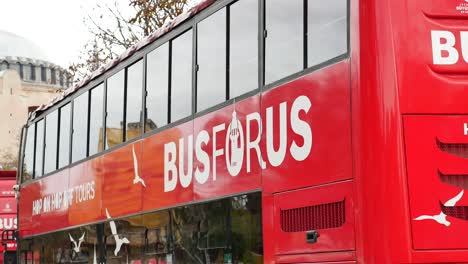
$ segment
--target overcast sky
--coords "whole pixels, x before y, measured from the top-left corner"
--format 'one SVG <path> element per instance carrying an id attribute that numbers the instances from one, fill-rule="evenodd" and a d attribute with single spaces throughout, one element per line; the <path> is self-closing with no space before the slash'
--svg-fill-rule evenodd
<path id="1" fill-rule="evenodd" d="M 0 30 L 8 31 L 26 38 L 34 42 L 44 50 L 52 62 L 65 67 L 77 58 L 81 47 L 85 44 L 90 37 L 86 27 L 83 23 L 83 16 L 88 12 L 92 12 L 97 2 L 113 4 L 113 0 L 1 0 Z M 123 0 L 118 0 L 122 5 L 122 9 L 126 8 L 129 13 L 132 9 L 126 6 L 129 1 Z"/>

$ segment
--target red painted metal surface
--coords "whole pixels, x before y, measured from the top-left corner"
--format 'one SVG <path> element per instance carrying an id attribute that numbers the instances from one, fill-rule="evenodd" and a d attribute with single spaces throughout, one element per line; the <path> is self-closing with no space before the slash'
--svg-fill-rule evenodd
<path id="1" fill-rule="evenodd" d="M 0 233 L 4 230 L 17 230 L 17 205 L 14 192 L 13 187 L 16 183 L 16 171 L 8 170 L 0 170 Z M 10 241 L 6 245 L 0 244 L 0 262 L 4 263 L 3 262 L 3 251 L 15 251 L 17 246 L 16 241 Z"/>
<path id="2" fill-rule="evenodd" d="M 466 1 L 421 1 L 362 0 L 350 2 L 350 58 L 303 76 L 279 87 L 269 90 L 118 149 L 102 156 L 22 187 L 19 213 L 21 236 L 27 236 L 106 219 L 105 210 L 117 217 L 250 191 L 262 190 L 264 263 L 468 263 L 467 224 L 462 207 L 468 205 L 468 198 L 458 197 L 455 205 L 446 202 L 458 196 L 465 187 L 464 176 L 468 170 L 463 144 L 468 144 L 465 128 L 468 94 L 466 89 L 468 68 L 461 41 L 464 30 L 468 31 L 468 13 L 461 12 Z M 305 244 L 305 231 L 287 232 L 281 228 L 281 210 L 292 210 L 344 200 L 346 220 L 343 225 L 317 231 L 322 235 L 316 244 Z M 77 202 L 76 195 L 66 207 L 33 215 L 33 201 L 61 192 L 76 193 L 76 189 L 85 188 L 84 194 L 87 199 Z M 414 220 L 424 215 L 434 216 L 443 212 L 450 225 L 427 219 Z M 231 127 L 243 132 L 240 141 L 231 141 Z M 459 58 L 451 64 L 446 60 L 455 49 Z M 453 34 L 455 43 L 451 46 L 446 42 Z M 244 152 L 231 151 L 243 144 Z M 146 186 L 135 180 L 137 175 L 144 181 Z M 310 137 L 305 137 L 308 125 L 311 130 Z M 93 196 L 87 188 L 90 183 L 93 187 Z M 303 130 L 297 124 L 307 124 Z M 286 128 L 279 128 L 283 120 Z M 311 148 L 306 147 L 310 138 Z"/>

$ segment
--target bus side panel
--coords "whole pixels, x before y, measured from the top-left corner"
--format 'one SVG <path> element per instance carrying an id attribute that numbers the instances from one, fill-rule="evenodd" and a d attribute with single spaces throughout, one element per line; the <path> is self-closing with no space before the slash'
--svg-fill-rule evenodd
<path id="1" fill-rule="evenodd" d="M 354 260 L 352 252 L 355 248 L 353 187 L 352 180 L 337 183 L 280 193 L 264 197 L 263 202 L 265 255 L 272 256 L 278 261 L 282 259 L 287 259 L 293 256 L 301 256 L 302 261 L 312 262 L 319 261 L 331 261 Z M 311 237 L 313 233 L 317 234 L 316 238 Z"/>
<path id="2" fill-rule="evenodd" d="M 351 171 L 350 101 L 350 70 L 349 61 L 346 60 L 316 71 L 284 85 L 266 92 L 262 94 L 262 120 L 268 125 L 263 127 L 262 142 L 262 152 L 267 168 L 262 172 L 264 192 L 270 193 L 288 190 L 343 180 L 352 178 Z M 280 116 L 281 104 L 285 104 L 284 121 Z M 282 135 L 281 131 L 281 122 L 286 122 L 287 128 Z M 310 149 L 306 147 L 304 137 L 311 145 Z M 268 110 L 272 113 L 271 121 L 268 117 Z M 268 124 L 273 129 L 270 134 Z M 280 151 L 284 144 L 284 154 Z M 300 109 L 297 113 L 291 109 Z M 307 128 L 302 130 L 302 126 Z"/>
<path id="3" fill-rule="evenodd" d="M 104 173 L 104 168 L 102 164 L 103 157 L 98 157 L 92 160 L 78 164 L 71 168 L 70 169 L 70 173 L 68 190 L 73 190 L 73 200 L 68 209 L 68 220 L 70 226 L 79 225 L 84 223 L 97 221 L 105 217 L 105 213 L 101 213 L 101 205 L 102 197 L 106 194 L 102 191 L 103 187 Z"/>
<path id="4" fill-rule="evenodd" d="M 151 136 L 142 140 L 142 158 L 138 164 L 141 168 L 141 177 L 145 182 L 146 187 L 142 188 L 139 185 L 138 187 L 142 193 L 142 202 L 143 210 L 153 210 L 159 208 L 170 206 L 175 206 L 179 204 L 192 201 L 193 197 L 193 185 L 191 184 L 185 187 L 182 186 L 178 177 L 181 171 L 178 167 L 179 159 L 180 140 L 184 139 L 184 153 L 183 151 L 184 163 L 183 171 L 186 175 L 188 171 L 187 156 L 187 141 L 189 136 L 193 134 L 193 120 Z M 167 159 L 173 160 L 172 164 L 176 167 L 176 171 L 177 175 L 174 175 L 173 170 L 165 167 L 165 149 L 174 144 L 176 152 L 173 156 L 168 154 Z M 173 189 L 168 187 L 165 189 L 164 169 L 168 169 L 168 180 L 177 182 Z M 188 169 L 193 170 L 193 168 Z"/>
<path id="5" fill-rule="evenodd" d="M 142 210 L 142 185 L 133 183 L 135 176 L 135 168 L 139 171 L 139 167 L 142 162 L 141 155 L 141 142 L 137 142 L 115 150 L 105 155 L 102 160 L 102 164 L 104 168 L 103 174 L 102 197 L 102 210 L 101 215 L 106 219 L 106 210 L 109 212 L 110 216 L 115 217 L 119 215 L 123 215 L 138 212 Z"/>
<path id="6" fill-rule="evenodd" d="M 198 200 L 218 197 L 258 189 L 261 187 L 261 170 L 257 153 L 254 143 L 249 143 L 260 137 L 260 124 L 251 118 L 255 116 L 260 116 L 259 112 L 260 108 L 260 97 L 256 95 L 242 101 L 224 107 L 220 110 L 202 116 L 194 120 L 194 177 L 193 181 L 194 195 L 194 200 Z M 200 152 L 199 148 L 210 156 L 207 160 L 198 155 Z M 206 170 L 209 170 L 208 178 L 198 177 L 196 177 Z M 209 140 L 205 143 L 200 139 L 203 133 L 209 136 Z M 246 148 L 253 145 L 253 148 Z"/>
<path id="7" fill-rule="evenodd" d="M 397 57 L 402 63 L 399 68 L 400 82 L 401 110 L 405 113 L 467 113 L 466 107 L 468 78 L 468 50 L 462 47 L 468 45 L 468 39 L 465 35 L 468 31 L 468 12 L 462 10 L 468 7 L 466 1 L 457 1 L 435 0 L 431 1 L 417 0 L 410 0 L 407 5 L 407 14 L 405 19 L 397 21 L 402 28 L 397 36 L 402 43 L 399 47 L 402 55 Z M 407 41 L 409 36 L 412 41 Z"/>
<path id="8" fill-rule="evenodd" d="M 68 219 L 68 205 L 65 204 L 64 187 L 62 186 L 68 186 L 69 177 L 69 171 L 66 169 L 48 177 L 43 178 L 23 188 L 20 201 L 24 201 L 26 203 L 20 203 L 20 214 L 22 215 L 22 219 L 20 219 L 20 229 L 27 232 L 27 229 L 30 228 L 31 232 L 30 234 L 38 234 L 52 230 L 63 228 L 69 226 Z M 26 220 L 24 224 L 26 225 L 24 230 L 22 220 Z M 31 219 L 29 223 L 28 223 L 27 219 Z"/>

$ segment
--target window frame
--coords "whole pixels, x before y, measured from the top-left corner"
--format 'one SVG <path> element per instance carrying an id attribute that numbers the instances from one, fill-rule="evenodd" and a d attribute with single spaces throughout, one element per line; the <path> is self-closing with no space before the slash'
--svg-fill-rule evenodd
<path id="1" fill-rule="evenodd" d="M 230 39 L 229 29 L 230 25 L 230 6 L 241 0 L 219 0 L 161 36 L 118 64 L 84 85 L 71 95 L 27 122 L 26 127 L 34 126 L 34 170 L 36 166 L 36 124 L 49 113 L 70 103 L 70 131 L 69 164 L 48 174 L 43 174 L 41 178 L 76 165 L 77 164 L 105 154 L 123 146 L 131 144 L 136 141 L 146 138 L 163 131 L 177 126 L 188 121 L 223 108 L 237 101 L 245 99 L 262 92 L 269 90 L 329 65 L 349 58 L 350 54 L 350 0 L 346 0 L 347 18 L 347 52 L 331 59 L 275 81 L 269 84 L 265 84 L 265 42 L 266 38 L 265 23 L 265 12 L 266 0 L 258 0 L 258 17 L 257 66 L 258 84 L 257 88 L 235 97 L 230 97 L 229 71 Z M 86 158 L 72 162 L 73 122 L 73 115 L 74 99 L 84 92 L 88 92 L 101 83 L 104 83 L 103 120 L 104 133 L 102 142 L 106 142 L 107 109 L 107 80 L 116 73 L 127 68 L 139 60 L 143 60 L 142 113 L 142 132 L 140 136 L 112 147 L 105 149 L 89 157 L 89 123 L 87 130 Z M 196 113 L 197 91 L 197 23 L 226 7 L 227 17 L 226 66 L 226 97 L 226 101 L 215 105 Z M 170 101 L 172 88 L 171 78 L 172 74 L 172 40 L 189 30 L 192 30 L 192 97 L 192 113 L 186 117 L 171 123 Z M 147 79 L 147 55 L 167 42 L 169 46 L 168 78 L 168 120 L 167 124 L 145 133 L 147 113 Z M 31 67 L 31 75 L 34 75 L 35 79 L 41 81 L 43 72 L 48 69 L 43 65 Z M 304 17 L 306 17 L 307 0 L 304 0 Z M 25 183 L 35 182 L 36 176 L 33 170 L 32 180 Z M 126 79 L 125 85 L 124 103 L 126 103 Z M 304 52 L 304 60 L 307 61 L 307 52 Z M 23 146 L 21 157 L 25 156 Z M 90 102 L 88 93 L 88 108 Z M 59 116 L 59 131 L 61 125 Z M 88 124 L 90 114 L 88 110 Z M 127 111 L 124 107 L 124 116 Z M 303 22 L 307 24 L 306 18 Z M 37 73 L 42 75 L 38 77 Z M 307 45 L 307 41 L 303 42 Z"/>

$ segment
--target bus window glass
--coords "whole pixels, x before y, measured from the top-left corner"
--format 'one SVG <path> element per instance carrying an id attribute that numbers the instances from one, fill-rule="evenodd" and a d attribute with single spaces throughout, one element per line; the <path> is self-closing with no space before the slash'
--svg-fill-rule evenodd
<path id="1" fill-rule="evenodd" d="M 188 116 L 192 114 L 192 53 L 193 55 L 192 46 L 193 32 L 189 30 L 172 41 L 172 60 L 171 71 L 172 75 L 171 82 L 171 122 L 173 122 Z"/>
<path id="2" fill-rule="evenodd" d="M 25 146 L 25 150 L 23 162 L 23 171 L 22 178 L 23 182 L 26 181 L 31 180 L 32 178 L 34 167 L 33 169 L 34 163 L 34 144 L 35 130 L 35 126 L 34 124 L 30 126 L 29 126 L 27 130 L 26 141 Z"/>
<path id="3" fill-rule="evenodd" d="M 71 110 L 70 103 L 68 103 L 60 108 L 60 119 L 59 142 L 59 152 L 58 156 L 59 162 L 58 161 L 59 168 L 69 165 L 70 149 L 70 130 L 71 126 L 70 119 Z"/>
<path id="4" fill-rule="evenodd" d="M 89 126 L 90 124 L 89 135 L 89 156 L 93 155 L 103 150 L 103 116 L 104 106 L 103 108 L 104 102 L 104 86 L 105 85 L 101 84 L 90 91 L 91 95 L 90 108 L 89 113 L 90 111 L 90 119 Z"/>
<path id="5" fill-rule="evenodd" d="M 287 1 L 281 0 L 266 0 L 266 22 L 267 36 L 265 45 L 265 80 L 267 85 L 282 78 L 300 71 L 303 69 L 303 0 L 291 0 Z"/>
<path id="6" fill-rule="evenodd" d="M 147 55 L 147 72 L 146 76 L 147 80 L 146 89 L 147 89 L 146 106 L 147 112 L 145 128 L 147 132 L 159 127 L 162 127 L 168 123 L 168 109 L 169 61 L 169 45 L 166 43 Z"/>
<path id="7" fill-rule="evenodd" d="M 35 170 L 34 177 L 37 178 L 42 176 L 43 174 L 43 164 L 44 136 L 44 118 L 36 123 L 36 131 L 35 162 Z"/>
<path id="8" fill-rule="evenodd" d="M 127 68 L 127 73 L 126 112 L 126 141 L 137 137 L 141 135 L 141 115 L 143 80 L 143 64 L 142 59 L 134 64 Z"/>
<path id="9" fill-rule="evenodd" d="M 313 66 L 326 61 L 347 52 L 347 0 L 329 0 L 326 5 L 317 1 L 308 1 L 308 67 Z"/>
<path id="10" fill-rule="evenodd" d="M 254 193 L 231 198 L 231 224 L 232 226 L 231 231 L 233 263 L 264 263 L 263 258 L 262 224 L 261 213 L 261 198 L 260 193 Z"/>
<path id="11" fill-rule="evenodd" d="M 57 165 L 57 145 L 58 139 L 57 141 L 58 123 L 58 111 L 56 110 L 47 115 L 45 120 L 46 124 L 45 145 L 45 151 L 44 172 L 45 174 L 51 172 L 55 170 Z"/>
<path id="12" fill-rule="evenodd" d="M 107 263 L 141 263 L 142 255 L 144 249 L 145 239 L 145 228 L 143 227 L 141 215 L 135 217 L 127 218 L 120 220 L 114 220 L 105 224 L 104 229 L 104 241 Z M 115 234 L 113 234 L 111 229 L 113 225 L 115 225 L 115 229 L 119 238 L 122 242 L 128 239 L 129 243 L 123 243 L 120 248 L 116 248 L 116 243 L 117 243 Z"/>
<path id="13" fill-rule="evenodd" d="M 171 250 L 172 248 L 170 244 L 171 239 L 170 228 L 170 210 L 162 211 L 149 214 L 143 215 L 143 224 L 145 228 L 145 237 L 144 256 L 143 263 L 172 263 L 172 254 Z"/>
<path id="14" fill-rule="evenodd" d="M 40 244 L 43 246 L 42 250 L 41 263 L 92 263 L 94 256 L 95 250 L 97 251 L 97 242 L 96 229 L 94 225 L 87 226 L 70 230 L 57 232 L 41 236 L 39 240 L 35 241 L 35 244 Z M 100 255 L 96 252 L 96 258 Z"/>
<path id="15" fill-rule="evenodd" d="M 226 9 L 222 9 L 200 22 L 197 29 L 198 39 L 197 48 L 198 50 L 197 57 L 199 68 L 197 78 L 197 111 L 200 111 L 225 101 L 226 97 Z"/>
<path id="16" fill-rule="evenodd" d="M 107 103 L 106 101 L 107 108 L 106 131 L 106 142 L 105 149 L 110 148 L 123 142 L 123 127 L 124 105 L 124 86 L 125 72 L 121 70 L 108 79 L 107 84 Z"/>
<path id="17" fill-rule="evenodd" d="M 87 152 L 87 133 L 88 121 L 87 123 L 88 115 L 88 92 L 85 92 L 74 99 L 73 108 L 73 125 L 72 148 L 72 163 L 80 160 L 86 158 Z"/>
<path id="18" fill-rule="evenodd" d="M 230 6 L 230 34 L 229 38 L 230 44 L 230 65 L 229 69 L 230 73 L 230 98 L 234 98 L 247 92 L 256 89 L 258 85 L 258 25 L 258 0 L 241 0 Z"/>

